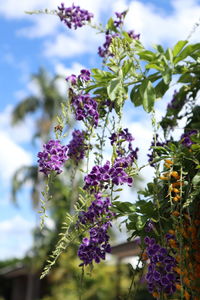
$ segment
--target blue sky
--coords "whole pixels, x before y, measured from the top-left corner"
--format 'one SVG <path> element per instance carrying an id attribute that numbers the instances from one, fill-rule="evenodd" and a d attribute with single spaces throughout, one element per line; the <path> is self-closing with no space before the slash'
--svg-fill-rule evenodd
<path id="1" fill-rule="evenodd" d="M 10 115 L 14 106 L 27 95 L 39 93 L 36 85 L 30 78 L 30 73 L 36 73 L 41 65 L 51 72 L 66 76 L 78 72 L 83 67 L 91 68 L 101 61 L 96 54 L 98 46 L 102 43 L 103 38 L 90 29 L 85 28 L 74 31 L 69 30 L 59 22 L 59 19 L 53 16 L 32 16 L 24 14 L 24 10 L 31 10 L 43 8 L 55 9 L 60 2 L 47 0 L 31 0 L 23 1 L 7 0 L 0 8 L 0 34 L 1 38 L 0 57 L 0 135 L 1 139 L 0 156 L 0 192 L 1 196 L 0 203 L 0 234 L 1 238 L 0 259 L 16 256 L 22 256 L 31 244 L 31 231 L 38 219 L 37 214 L 32 210 L 28 186 L 19 196 L 20 201 L 17 209 L 10 201 L 10 180 L 15 170 L 23 165 L 31 164 L 35 159 L 38 150 L 30 145 L 34 124 L 32 118 L 27 118 L 24 124 L 20 124 L 13 129 L 10 125 Z M 95 14 L 96 22 L 100 21 L 104 23 L 111 13 L 124 10 L 129 6 L 130 10 L 125 24 L 127 28 L 141 33 L 141 41 L 148 47 L 155 43 L 161 43 L 167 46 L 172 46 L 177 40 L 186 38 L 193 26 L 200 19 L 200 0 L 142 0 L 138 1 L 124 0 L 107 0 L 105 6 L 105 1 L 99 0 L 83 0 L 73 2 L 89 10 Z M 133 110 L 126 120 L 126 125 L 134 131 L 140 146 L 145 152 L 149 146 L 147 142 L 151 139 L 149 124 L 141 110 Z M 157 105 L 157 112 L 160 116 L 171 96 L 169 92 L 164 101 Z M 192 41 L 198 41 L 200 34 L 199 28 L 192 37 Z M 65 88 L 64 81 L 60 81 L 59 86 L 64 93 Z M 73 1 L 66 1 L 69 6 Z M 145 142 L 140 138 L 145 135 Z"/>

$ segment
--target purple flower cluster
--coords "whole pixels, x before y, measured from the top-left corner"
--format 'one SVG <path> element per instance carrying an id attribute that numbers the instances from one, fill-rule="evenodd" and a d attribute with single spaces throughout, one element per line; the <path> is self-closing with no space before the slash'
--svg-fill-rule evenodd
<path id="1" fill-rule="evenodd" d="M 131 164 L 134 160 L 138 158 L 137 155 L 137 153 L 139 150 L 137 147 L 134 151 L 132 145 L 132 141 L 134 141 L 134 139 L 131 133 L 129 133 L 127 128 L 125 129 L 121 130 L 117 133 L 113 133 L 109 139 L 111 140 L 111 145 L 116 144 L 116 151 L 119 157 L 122 157 L 126 155 L 126 160 Z M 124 142 L 128 142 L 128 148 L 127 151 L 124 145 Z"/>
<path id="2" fill-rule="evenodd" d="M 75 113 L 76 120 L 80 120 L 89 119 L 90 122 L 95 126 L 99 125 L 98 124 L 99 114 L 97 110 L 97 102 L 92 98 L 91 98 L 89 94 L 82 94 L 78 95 L 75 95 L 72 99 L 72 103 Z"/>
<path id="3" fill-rule="evenodd" d="M 175 284 L 178 280 L 178 274 L 174 270 L 175 265 L 176 267 L 176 262 L 175 258 L 168 254 L 167 249 L 162 247 L 156 243 L 155 239 L 150 237 L 146 236 L 144 241 L 147 246 L 146 251 L 148 257 L 150 261 L 146 278 L 148 285 L 149 292 L 151 293 L 155 292 L 160 293 L 164 292 L 168 295 L 172 295 L 176 290 Z"/>
<path id="4" fill-rule="evenodd" d="M 101 193 L 95 195 L 96 200 L 94 200 L 86 212 L 82 212 L 82 213 L 79 217 L 79 223 L 84 225 L 87 224 L 91 226 L 89 232 L 90 238 L 83 238 L 82 243 L 78 250 L 78 254 L 79 258 L 84 262 L 79 265 L 81 266 L 90 264 L 94 261 L 97 263 L 99 263 L 101 259 L 105 259 L 106 253 L 111 253 L 111 248 L 109 242 L 109 236 L 107 232 L 111 224 L 110 220 L 113 218 L 114 214 L 110 210 L 111 203 L 109 198 L 102 199 Z"/>
<path id="5" fill-rule="evenodd" d="M 145 226 L 145 231 L 147 232 L 151 232 L 154 228 L 154 222 L 152 220 L 148 220 Z"/>
<path id="6" fill-rule="evenodd" d="M 48 143 L 43 145 L 43 151 L 38 153 L 37 157 L 39 157 L 38 161 L 40 170 L 38 171 L 42 172 L 46 175 L 50 174 L 53 170 L 54 171 L 58 174 L 62 172 L 61 168 L 64 164 L 65 162 L 68 158 L 67 154 L 68 148 L 67 146 L 63 146 L 61 145 L 59 140 L 50 140 Z"/>
<path id="7" fill-rule="evenodd" d="M 192 130 L 190 131 L 189 131 L 181 135 L 181 142 L 184 146 L 189 148 L 192 144 L 193 144 L 195 143 L 191 140 L 191 136 L 194 135 L 195 135 L 199 132 L 196 130 Z"/>
<path id="8" fill-rule="evenodd" d="M 153 161 L 155 157 L 154 158 L 155 154 L 154 149 L 151 148 L 156 146 L 160 147 L 158 146 L 162 147 L 166 146 L 166 145 L 168 142 L 169 141 L 163 142 L 158 141 L 158 134 L 156 134 L 156 144 L 154 140 L 151 142 L 151 146 L 150 146 L 149 150 L 151 150 L 151 153 L 147 154 L 148 158 L 149 157 L 148 161 L 149 161 L 151 166 L 153 167 L 155 165 L 151 162 Z"/>
<path id="9" fill-rule="evenodd" d="M 140 38 L 140 34 L 135 34 L 134 30 L 132 30 L 128 31 L 128 33 L 129 37 L 135 40 L 139 40 Z"/>
<path id="10" fill-rule="evenodd" d="M 112 56 L 112 55 L 109 51 L 109 47 L 111 43 L 113 38 L 119 36 L 119 34 L 117 33 L 111 34 L 108 32 L 107 31 L 105 37 L 105 41 L 103 45 L 103 46 L 98 48 L 98 52 L 99 56 L 104 58 L 108 56 Z"/>
<path id="11" fill-rule="evenodd" d="M 78 130 L 74 130 L 72 134 L 73 139 L 69 142 L 68 147 L 68 156 L 72 159 L 78 164 L 79 161 L 83 159 L 85 155 L 85 151 L 87 150 L 87 146 L 85 143 L 85 132 L 83 131 Z"/>
<path id="12" fill-rule="evenodd" d="M 85 184 L 84 188 L 86 189 L 90 189 L 94 190 L 95 187 L 102 188 L 108 188 L 109 184 L 117 185 L 121 185 L 125 183 L 126 183 L 130 186 L 131 186 L 133 181 L 131 177 L 125 171 L 128 166 L 128 162 L 124 159 L 119 158 L 114 162 L 113 166 L 110 166 L 110 162 L 108 160 L 104 166 L 97 166 L 99 165 L 94 166 L 89 174 L 84 177 Z"/>
<path id="13" fill-rule="evenodd" d="M 79 74 L 77 78 L 77 76 L 73 74 L 69 76 L 66 77 L 66 81 L 70 82 L 72 86 L 73 85 L 76 85 L 78 80 L 78 79 L 82 81 L 80 82 L 86 82 L 90 80 L 90 75 L 91 75 L 90 71 L 86 69 L 82 69 L 80 72 L 80 76 Z"/>
<path id="14" fill-rule="evenodd" d="M 116 12 L 115 13 L 115 14 L 117 18 L 118 19 L 114 21 L 114 25 L 117 27 L 121 27 L 119 26 L 123 25 L 123 22 L 126 15 L 126 11 L 120 13 Z"/>
<path id="15" fill-rule="evenodd" d="M 58 7 L 58 15 L 60 18 L 60 20 L 64 22 L 68 28 L 72 29 L 70 28 L 76 29 L 83 26 L 88 22 L 90 21 L 93 16 L 93 14 L 84 9 L 81 9 L 80 6 L 75 6 L 73 3 L 72 7 L 65 7 L 64 2 L 63 4 L 62 2 L 60 7 Z"/>
<path id="16" fill-rule="evenodd" d="M 167 108 L 170 109 L 176 109 L 180 108 L 180 106 L 177 101 L 177 95 L 178 93 L 175 89 L 174 91 L 171 102 L 169 103 L 168 104 Z"/>
<path id="17" fill-rule="evenodd" d="M 79 219 L 80 223 L 85 225 L 86 224 L 94 224 L 100 222 L 101 222 L 106 219 L 106 220 L 110 220 L 114 215 L 114 213 L 110 211 L 111 202 L 109 198 L 108 197 L 104 198 L 102 198 L 101 193 L 96 193 L 95 196 L 96 200 L 93 201 L 89 207 L 87 212 L 84 212 L 84 211 L 80 214 Z"/>

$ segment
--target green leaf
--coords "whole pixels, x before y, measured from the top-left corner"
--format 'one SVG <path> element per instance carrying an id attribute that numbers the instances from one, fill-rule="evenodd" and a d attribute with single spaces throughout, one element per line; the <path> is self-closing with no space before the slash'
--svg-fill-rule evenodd
<path id="1" fill-rule="evenodd" d="M 129 61 L 125 60 L 122 67 L 123 76 L 125 77 L 133 66 L 133 62 L 131 61 Z"/>
<path id="2" fill-rule="evenodd" d="M 177 56 L 188 42 L 189 41 L 184 40 L 186 41 L 180 40 L 182 41 L 178 41 L 176 45 L 174 47 L 172 51 L 172 53 L 174 57 Z"/>
<path id="3" fill-rule="evenodd" d="M 163 72 L 162 73 L 163 80 L 166 85 L 169 85 L 170 81 L 171 83 L 172 75 L 172 70 L 168 68 L 165 68 L 167 69 Z"/>
<path id="4" fill-rule="evenodd" d="M 155 95 L 155 91 L 154 87 L 153 87 L 151 82 L 147 79 L 145 79 L 140 86 L 139 91 L 142 99 L 142 103 L 145 111 L 150 112 L 151 112 L 154 106 L 155 99 L 156 99 Z"/>
<path id="5" fill-rule="evenodd" d="M 97 68 L 95 68 L 91 70 L 92 72 L 92 77 L 99 81 L 107 81 L 114 77 L 114 76 L 115 75 L 110 72 L 104 71 Z"/>
<path id="6" fill-rule="evenodd" d="M 138 215 L 137 219 L 136 226 L 138 230 L 142 230 L 144 227 L 148 219 L 148 217 L 146 216 L 142 216 Z"/>
<path id="7" fill-rule="evenodd" d="M 142 51 L 138 53 L 138 54 L 140 58 L 140 59 L 151 62 L 151 61 L 155 59 L 155 53 L 154 53 L 150 51 L 146 50 L 147 51 Z"/>
<path id="8" fill-rule="evenodd" d="M 162 98 L 166 91 L 168 90 L 169 86 L 168 84 L 165 84 L 164 80 L 160 80 L 162 81 L 158 81 L 160 82 L 155 86 L 156 98 Z"/>
<path id="9" fill-rule="evenodd" d="M 192 184 L 195 186 L 199 186 L 200 182 L 200 172 L 199 172 L 193 177 L 192 182 Z"/>
<path id="10" fill-rule="evenodd" d="M 112 79 L 109 83 L 107 87 L 107 91 L 108 95 L 112 102 L 113 101 L 115 100 L 120 88 L 121 88 L 121 78 L 115 78 L 113 79 Z"/>
<path id="11" fill-rule="evenodd" d="M 124 214 L 128 213 L 132 213 L 135 212 L 136 207 L 133 203 L 127 202 L 114 201 L 113 203 L 115 208 L 116 207 L 120 212 L 126 213 Z"/>
<path id="12" fill-rule="evenodd" d="M 182 50 L 184 51 L 181 51 L 179 55 L 174 59 L 174 62 L 175 64 L 182 60 L 183 60 L 187 57 L 190 56 L 192 57 L 195 53 L 196 51 L 197 53 L 200 49 L 200 43 L 196 43 L 198 44 L 189 45 Z"/>
<path id="13" fill-rule="evenodd" d="M 114 24 L 114 20 L 111 18 L 110 18 L 107 23 L 106 28 L 107 30 L 111 30 L 116 32 L 116 28 Z"/>
<path id="14" fill-rule="evenodd" d="M 155 44 L 154 43 L 153 48 L 156 49 L 159 53 L 164 54 L 164 50 L 162 46 L 161 45 L 157 45 Z"/>
<path id="15" fill-rule="evenodd" d="M 194 78 L 191 74 L 187 73 L 186 73 L 182 75 L 181 75 L 178 81 L 178 82 L 183 83 L 191 83 L 192 82 Z"/>
<path id="16" fill-rule="evenodd" d="M 165 55 L 168 60 L 172 63 L 173 63 L 173 53 L 171 48 L 168 48 Z"/>
<path id="17" fill-rule="evenodd" d="M 131 101 L 136 107 L 142 105 L 142 99 L 138 88 L 139 86 L 137 85 L 136 87 L 135 85 L 131 91 L 130 96 Z"/>
<path id="18" fill-rule="evenodd" d="M 148 69 L 155 69 L 159 71 L 163 71 L 164 69 L 164 67 L 156 64 L 154 63 L 150 63 L 146 65 L 145 68 Z"/>

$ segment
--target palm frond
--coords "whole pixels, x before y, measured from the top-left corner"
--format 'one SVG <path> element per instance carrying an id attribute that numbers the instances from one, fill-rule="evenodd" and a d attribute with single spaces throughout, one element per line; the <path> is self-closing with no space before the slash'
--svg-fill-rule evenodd
<path id="1" fill-rule="evenodd" d="M 40 102 L 38 98 L 39 97 L 33 96 L 29 96 L 31 97 L 28 97 L 19 103 L 14 109 L 12 113 L 12 124 L 15 124 L 19 122 L 24 120 L 28 113 L 34 113 L 40 106 Z"/>

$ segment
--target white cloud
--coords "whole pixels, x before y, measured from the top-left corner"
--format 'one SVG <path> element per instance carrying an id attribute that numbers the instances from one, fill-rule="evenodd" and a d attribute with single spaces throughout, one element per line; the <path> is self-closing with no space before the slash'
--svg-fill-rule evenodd
<path id="1" fill-rule="evenodd" d="M 5 180 L 9 180 L 17 169 L 24 165 L 30 165 L 32 161 L 32 159 L 31 154 L 26 151 L 21 147 L 14 142 L 13 143 L 12 137 L 8 135 L 1 131 L 0 132 L 0 138 L 1 142 L 0 153 L 0 165 L 1 173 L 0 175 L 1 179 Z"/>
<path id="2" fill-rule="evenodd" d="M 138 1 L 132 1 L 129 6 L 129 12 L 126 19 L 126 26 L 130 29 L 135 29 L 137 33 L 141 33 L 141 39 L 144 44 L 149 46 L 155 43 L 173 45 L 177 41 L 181 39 L 186 39 L 192 28 L 195 22 L 199 20 L 200 14 L 200 6 L 197 1 L 193 0 L 190 1 L 186 0 L 174 0 L 176 1 L 171 1 L 171 3 L 173 10 L 171 14 L 166 16 L 166 12 L 159 10 L 154 6 L 148 3 L 144 4 Z M 193 41 L 198 41 L 198 28 L 197 31 L 192 38 Z M 126 7 L 128 6 L 126 1 L 122 1 Z M 122 3 L 119 0 L 118 3 Z"/>
<path id="3" fill-rule="evenodd" d="M 0 258 L 1 260 L 13 257 L 19 257 L 19 258 L 23 257 L 26 251 L 31 247 L 32 243 L 32 239 L 31 232 L 34 226 L 33 222 L 29 220 L 24 219 L 23 217 L 19 215 L 15 215 L 13 218 L 4 220 L 0 222 L 0 233 L 1 239 Z"/>
<path id="4" fill-rule="evenodd" d="M 11 126 L 11 122 L 13 107 L 12 105 L 7 105 L 4 110 L 4 111 L 0 113 L 0 132 L 7 136 L 8 138 L 13 140 L 11 141 L 14 143 L 19 143 L 30 142 L 32 137 L 32 134 L 34 130 L 34 122 L 31 118 L 27 117 L 24 121 L 23 123 L 20 123 L 14 126 Z M 22 90 L 20 94 L 22 97 Z M 24 94 L 25 96 L 25 91 Z"/>
<path id="5" fill-rule="evenodd" d="M 55 66 L 55 74 L 56 74 L 62 77 L 63 78 L 58 78 L 56 82 L 56 86 L 62 95 L 66 97 L 66 93 L 67 89 L 68 88 L 67 83 L 65 79 L 66 77 L 71 75 L 72 74 L 78 75 L 80 74 L 80 70 L 85 68 L 84 66 L 79 63 L 75 62 L 71 65 L 71 66 L 67 68 L 62 64 L 60 63 L 56 63 Z"/>

